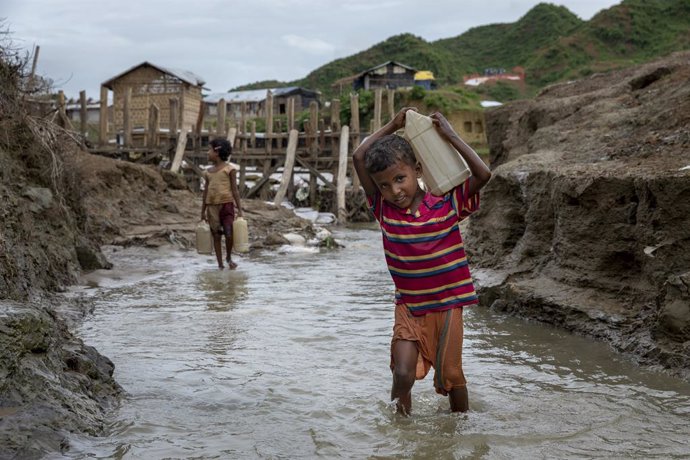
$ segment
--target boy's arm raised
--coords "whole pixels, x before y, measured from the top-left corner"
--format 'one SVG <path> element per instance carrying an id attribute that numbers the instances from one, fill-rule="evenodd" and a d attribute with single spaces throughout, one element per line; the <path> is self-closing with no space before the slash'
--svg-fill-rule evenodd
<path id="1" fill-rule="evenodd" d="M 377 187 L 365 168 L 365 157 L 368 150 L 375 141 L 386 135 L 393 134 L 398 130 L 404 127 L 405 123 L 405 112 L 416 109 L 406 107 L 400 110 L 392 120 L 371 135 L 365 138 L 353 153 L 353 163 L 361 184 L 368 196 L 374 196 L 377 190 Z"/>
<path id="2" fill-rule="evenodd" d="M 492 174 L 489 168 L 471 147 L 461 139 L 444 116 L 440 112 L 436 112 L 430 115 L 434 125 L 441 136 L 445 139 L 459 152 L 466 162 L 472 174 L 469 184 L 468 196 L 471 196 L 477 193 L 489 180 Z"/>

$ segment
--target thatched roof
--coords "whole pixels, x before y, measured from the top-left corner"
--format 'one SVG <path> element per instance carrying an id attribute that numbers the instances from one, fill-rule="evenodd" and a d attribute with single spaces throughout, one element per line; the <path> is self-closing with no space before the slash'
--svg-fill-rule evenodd
<path id="1" fill-rule="evenodd" d="M 201 77 L 189 71 L 164 67 L 153 64 L 147 61 L 144 61 L 108 80 L 101 85 L 113 90 L 113 85 L 117 80 L 130 73 L 142 67 L 151 67 L 161 72 L 175 77 L 184 82 L 194 86 L 202 87 L 205 82 Z"/>

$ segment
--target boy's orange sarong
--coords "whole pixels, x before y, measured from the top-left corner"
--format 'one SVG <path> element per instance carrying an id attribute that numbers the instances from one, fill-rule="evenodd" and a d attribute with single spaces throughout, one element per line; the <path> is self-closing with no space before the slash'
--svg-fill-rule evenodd
<path id="1" fill-rule="evenodd" d="M 404 340 L 416 342 L 418 353 L 416 376 L 417 380 L 423 379 L 428 373 L 431 366 L 435 368 L 434 379 L 434 386 L 437 393 L 444 394 L 454 388 L 466 386 L 466 382 L 462 367 L 462 353 L 463 329 L 462 308 L 430 313 L 422 316 L 414 316 L 410 314 L 405 304 L 397 304 L 395 310 L 395 319 L 391 349 L 391 370 L 395 366 L 392 353 L 393 347 L 398 340 Z"/>

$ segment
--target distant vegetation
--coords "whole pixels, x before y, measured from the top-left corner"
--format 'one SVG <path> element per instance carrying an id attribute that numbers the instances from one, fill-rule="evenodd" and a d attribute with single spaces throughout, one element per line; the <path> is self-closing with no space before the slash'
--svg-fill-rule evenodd
<path id="1" fill-rule="evenodd" d="M 485 25 L 471 29 L 455 37 L 429 42 L 411 34 L 396 35 L 366 50 L 345 58 L 335 60 L 313 71 L 303 79 L 287 82 L 270 81 L 253 83 L 235 89 L 250 89 L 285 86 L 300 86 L 321 91 L 325 99 L 336 95 L 332 84 L 338 79 L 356 74 L 389 60 L 394 60 L 421 70 L 431 70 L 441 91 L 437 94 L 439 106 L 463 104 L 462 97 L 469 103 L 480 96 L 505 101 L 532 95 L 544 86 L 560 81 L 579 78 L 595 73 L 637 64 L 674 51 L 690 48 L 690 0 L 624 0 L 619 4 L 600 12 L 588 21 L 583 21 L 563 6 L 541 3 L 537 5 L 515 23 Z M 514 66 L 522 66 L 526 71 L 527 85 L 523 88 L 504 83 L 457 92 L 465 74 L 482 73 L 485 68 L 503 68 L 509 72 Z M 455 94 L 461 97 L 446 101 L 439 100 Z"/>

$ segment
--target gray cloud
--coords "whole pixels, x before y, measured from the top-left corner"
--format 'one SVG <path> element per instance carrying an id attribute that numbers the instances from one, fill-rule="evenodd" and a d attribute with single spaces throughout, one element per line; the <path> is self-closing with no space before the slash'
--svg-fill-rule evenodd
<path id="1" fill-rule="evenodd" d="M 539 0 L 465 0 L 438 0 L 426 3 L 412 0 L 352 0 L 344 2 L 332 0 L 243 0 L 231 1 L 199 0 L 195 2 L 175 0 L 122 0 L 115 2 L 100 0 L 2 0 L 2 14 L 16 44 L 30 51 L 35 44 L 41 46 L 37 72 L 56 81 L 56 89 L 64 89 L 68 97 L 76 97 L 81 89 L 90 96 L 97 99 L 101 83 L 144 60 L 163 66 L 188 70 L 204 78 L 208 88 L 215 92 L 224 91 L 242 84 L 269 79 L 288 81 L 302 78 L 315 69 L 333 60 L 364 50 L 393 35 L 409 32 L 431 41 L 456 36 L 473 27 L 485 24 L 516 21 L 536 4 Z M 559 2 L 584 19 L 619 2 L 614 0 L 563 0 Z"/>

